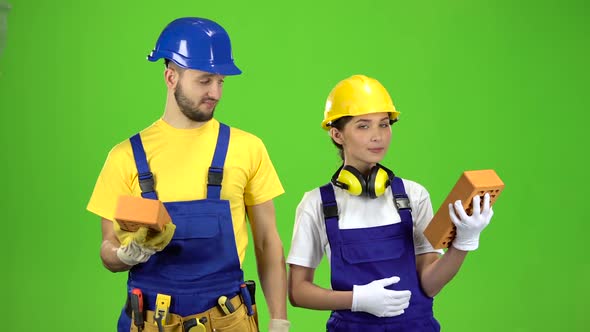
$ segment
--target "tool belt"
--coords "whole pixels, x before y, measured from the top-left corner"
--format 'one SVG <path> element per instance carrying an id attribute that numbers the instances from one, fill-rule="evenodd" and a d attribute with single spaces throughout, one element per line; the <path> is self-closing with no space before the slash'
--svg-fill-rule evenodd
<path id="1" fill-rule="evenodd" d="M 224 313 L 218 306 L 213 307 L 204 312 L 184 317 L 171 313 L 168 314 L 167 321 L 163 326 L 163 331 L 168 332 L 207 332 L 220 331 L 233 332 L 231 331 L 257 332 L 258 328 L 255 319 L 255 315 L 249 316 L 247 306 L 242 300 L 239 294 L 229 300 L 235 309 L 235 311 L 229 314 Z M 131 332 L 158 332 L 159 330 L 154 318 L 155 311 L 145 310 L 145 319 L 143 329 L 139 330 L 133 323 L 133 317 L 131 317 Z"/>

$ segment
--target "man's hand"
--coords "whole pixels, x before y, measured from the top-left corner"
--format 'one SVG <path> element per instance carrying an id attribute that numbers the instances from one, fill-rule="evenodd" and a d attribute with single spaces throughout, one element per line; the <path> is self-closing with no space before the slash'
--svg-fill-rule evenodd
<path id="1" fill-rule="evenodd" d="M 146 227 L 141 227 L 135 232 L 130 232 L 124 231 L 117 227 L 115 229 L 116 234 L 121 244 L 117 251 L 117 257 L 124 263 L 131 266 L 145 262 L 156 252 L 162 251 L 171 241 L 175 230 L 175 224 L 169 223 L 164 226 L 162 231 L 158 232 Z"/>
<path id="2" fill-rule="evenodd" d="M 271 332 L 288 332 L 290 327 L 290 323 L 288 320 L 276 319 L 271 319 L 269 324 L 269 328 L 268 331 Z"/>
<path id="3" fill-rule="evenodd" d="M 379 317 L 391 317 L 400 315 L 404 313 L 404 309 L 408 307 L 411 295 L 410 290 L 399 291 L 389 290 L 384 287 L 399 282 L 400 278 L 396 276 L 393 277 L 376 280 L 368 284 L 359 286 L 354 284 L 353 291 L 352 312 L 361 311 L 369 313 Z"/>
<path id="4" fill-rule="evenodd" d="M 480 203 L 480 196 L 478 195 L 474 196 L 472 201 L 473 209 L 473 213 L 469 217 L 463 208 L 460 200 L 456 201 L 453 210 L 453 205 L 449 203 L 449 211 L 450 217 L 456 228 L 456 237 L 452 242 L 452 246 L 459 250 L 468 251 L 472 251 L 477 249 L 479 244 L 479 237 L 481 232 L 489 223 L 493 215 L 493 211 L 490 205 L 490 197 L 487 192 L 484 196 L 483 209 L 481 212 Z"/>

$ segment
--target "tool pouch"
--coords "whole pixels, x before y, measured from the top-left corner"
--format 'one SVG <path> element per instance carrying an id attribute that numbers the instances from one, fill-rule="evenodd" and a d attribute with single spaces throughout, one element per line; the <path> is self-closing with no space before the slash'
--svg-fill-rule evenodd
<path id="1" fill-rule="evenodd" d="M 249 316 L 246 305 L 242 303 L 234 312 L 228 315 L 216 317 L 211 317 L 211 325 L 210 323 L 211 330 L 222 332 L 254 332 L 258 331 L 256 323 L 253 316 Z"/>
<path id="2" fill-rule="evenodd" d="M 175 314 L 170 313 L 167 318 L 167 322 L 163 326 L 163 332 L 183 332 L 182 322 L 182 318 Z M 154 311 L 148 310 L 145 313 L 145 320 L 143 329 L 140 331 L 145 332 L 159 332 L 158 327 L 154 320 Z M 132 316 L 131 332 L 139 332 L 138 328 L 133 324 L 133 318 Z"/>

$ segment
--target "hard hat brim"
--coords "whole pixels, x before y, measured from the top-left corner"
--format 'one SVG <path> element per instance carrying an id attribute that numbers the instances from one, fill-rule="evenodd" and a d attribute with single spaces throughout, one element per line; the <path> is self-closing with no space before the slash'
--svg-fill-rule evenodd
<path id="1" fill-rule="evenodd" d="M 198 70 L 210 73 L 227 76 L 238 75 L 243 72 L 233 63 L 234 62 L 221 64 L 213 64 L 209 62 L 197 61 L 192 61 L 172 52 L 153 51 L 152 53 L 147 56 L 147 60 L 151 62 L 155 62 L 160 59 L 167 59 L 173 62 L 182 68 L 189 69 Z"/>
<path id="2" fill-rule="evenodd" d="M 347 116 L 358 116 L 366 114 L 377 113 L 384 112 L 389 113 L 390 120 L 394 120 L 398 118 L 400 113 L 400 112 L 396 110 L 384 110 L 382 111 L 368 112 L 361 114 L 351 114 L 349 115 L 345 114 L 341 114 L 327 118 L 326 119 L 322 121 L 321 126 L 323 129 L 328 130 L 331 128 L 330 123 L 334 122 L 340 118 Z"/>

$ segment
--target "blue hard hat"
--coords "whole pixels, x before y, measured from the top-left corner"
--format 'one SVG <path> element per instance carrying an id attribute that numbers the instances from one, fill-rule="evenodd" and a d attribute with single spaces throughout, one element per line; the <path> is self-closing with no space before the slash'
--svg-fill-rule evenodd
<path id="1" fill-rule="evenodd" d="M 154 62 L 162 58 L 167 59 L 172 61 L 182 68 L 193 69 L 223 75 L 237 75 L 242 72 L 234 63 L 229 36 L 223 27 L 215 22 L 208 19 L 191 17 L 177 19 L 168 24 L 161 33 L 154 49 L 147 57 L 148 60 Z"/>

